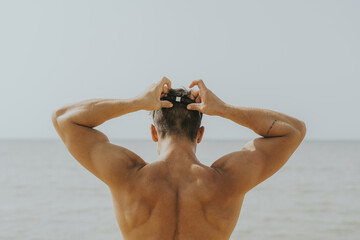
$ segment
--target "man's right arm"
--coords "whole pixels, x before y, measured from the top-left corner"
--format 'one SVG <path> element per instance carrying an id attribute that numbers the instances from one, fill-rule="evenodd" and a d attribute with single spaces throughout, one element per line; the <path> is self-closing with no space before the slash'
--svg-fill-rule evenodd
<path id="1" fill-rule="evenodd" d="M 299 145 L 305 136 L 306 130 L 305 123 L 297 119 L 281 113 L 264 109 L 233 106 L 225 103 L 221 100 L 205 86 L 203 82 L 200 80 L 193 82 L 190 86 L 198 85 L 200 91 L 194 92 L 193 96 L 198 99 L 196 104 L 192 104 L 189 108 L 195 110 L 211 115 L 215 115 L 229 119 L 238 124 L 251 129 L 262 137 L 254 139 L 245 145 L 241 151 L 234 152 L 226 155 L 214 162 L 212 166 L 230 177 L 236 186 L 238 192 L 244 194 L 251 189 L 278 171 L 287 161 Z"/>

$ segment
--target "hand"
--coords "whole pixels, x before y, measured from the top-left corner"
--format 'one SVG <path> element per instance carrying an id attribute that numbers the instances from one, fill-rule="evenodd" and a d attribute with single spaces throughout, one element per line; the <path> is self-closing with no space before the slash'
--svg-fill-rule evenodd
<path id="1" fill-rule="evenodd" d="M 140 104 L 143 110 L 151 111 L 156 110 L 162 108 L 170 108 L 174 105 L 170 102 L 165 100 L 161 102 L 160 98 L 167 93 L 171 87 L 171 82 L 168 78 L 164 77 L 163 76 L 162 80 L 156 83 L 151 84 L 149 88 L 135 98 L 140 102 Z"/>
<path id="2" fill-rule="evenodd" d="M 199 90 L 191 90 L 191 94 L 190 98 L 195 100 L 196 103 L 194 103 L 187 105 L 187 109 L 192 110 L 196 110 L 208 115 L 218 115 L 218 114 L 222 108 L 224 108 L 225 104 L 221 99 L 217 97 L 214 93 L 207 88 L 201 79 L 200 80 L 196 80 L 191 83 L 189 87 L 190 88 L 194 87 L 196 85 L 198 86 Z"/>

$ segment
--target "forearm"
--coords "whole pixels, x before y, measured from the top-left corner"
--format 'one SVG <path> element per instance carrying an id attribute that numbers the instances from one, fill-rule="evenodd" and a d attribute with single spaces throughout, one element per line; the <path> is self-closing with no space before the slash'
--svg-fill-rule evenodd
<path id="1" fill-rule="evenodd" d="M 54 113 L 54 117 L 60 117 L 67 120 L 80 125 L 90 127 L 95 127 L 101 124 L 110 119 L 118 117 L 128 113 L 137 111 L 142 109 L 140 102 L 135 98 L 130 99 L 94 99 L 86 100 L 76 103 L 65 106 L 59 109 Z"/>
<path id="2" fill-rule="evenodd" d="M 265 109 L 245 107 L 233 106 L 228 104 L 224 104 L 226 105 L 220 110 L 218 115 L 225 118 L 229 119 L 243 126 L 251 129 L 258 134 L 264 137 L 274 137 L 283 136 L 294 133 L 304 134 L 305 126 L 303 122 L 297 119 L 292 117 L 285 114 L 274 111 Z"/>

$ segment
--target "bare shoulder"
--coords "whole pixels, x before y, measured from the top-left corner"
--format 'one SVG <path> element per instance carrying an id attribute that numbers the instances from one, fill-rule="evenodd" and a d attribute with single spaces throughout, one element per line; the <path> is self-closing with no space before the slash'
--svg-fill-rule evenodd
<path id="1" fill-rule="evenodd" d="M 214 162 L 211 167 L 218 170 L 236 185 L 236 191 L 242 194 L 244 194 L 257 185 L 271 176 L 279 170 L 288 160 L 302 141 L 304 135 L 288 135 L 282 137 L 262 138 L 257 138 L 247 143 L 241 150 L 227 154 Z"/>
<path id="2" fill-rule="evenodd" d="M 234 188 L 235 193 L 241 194 L 245 193 L 244 189 L 247 181 L 248 183 L 254 173 L 254 169 L 256 169 L 260 159 L 262 158 L 261 154 L 257 154 L 254 152 L 254 148 L 253 144 L 247 144 L 239 151 L 233 152 L 225 155 L 215 161 L 211 166 L 214 169 L 221 174 L 222 177 L 231 184 Z"/>

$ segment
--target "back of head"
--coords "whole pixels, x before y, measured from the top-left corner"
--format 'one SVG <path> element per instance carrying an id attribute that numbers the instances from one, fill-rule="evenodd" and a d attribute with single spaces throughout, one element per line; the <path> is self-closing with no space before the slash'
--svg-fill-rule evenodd
<path id="1" fill-rule="evenodd" d="M 163 138 L 166 136 L 170 136 L 185 137 L 192 141 L 196 139 L 198 131 L 201 125 L 202 113 L 198 111 L 191 111 L 187 109 L 187 103 L 183 102 L 183 100 L 190 102 L 194 102 L 195 101 L 190 99 L 190 90 L 183 89 L 170 89 L 166 96 L 167 97 L 172 99 L 176 99 L 176 97 L 181 97 L 182 101 L 180 102 L 174 101 L 170 101 L 173 103 L 173 107 L 169 108 L 163 108 L 153 111 L 152 112 L 152 117 L 155 125 L 157 129 L 159 135 Z"/>

